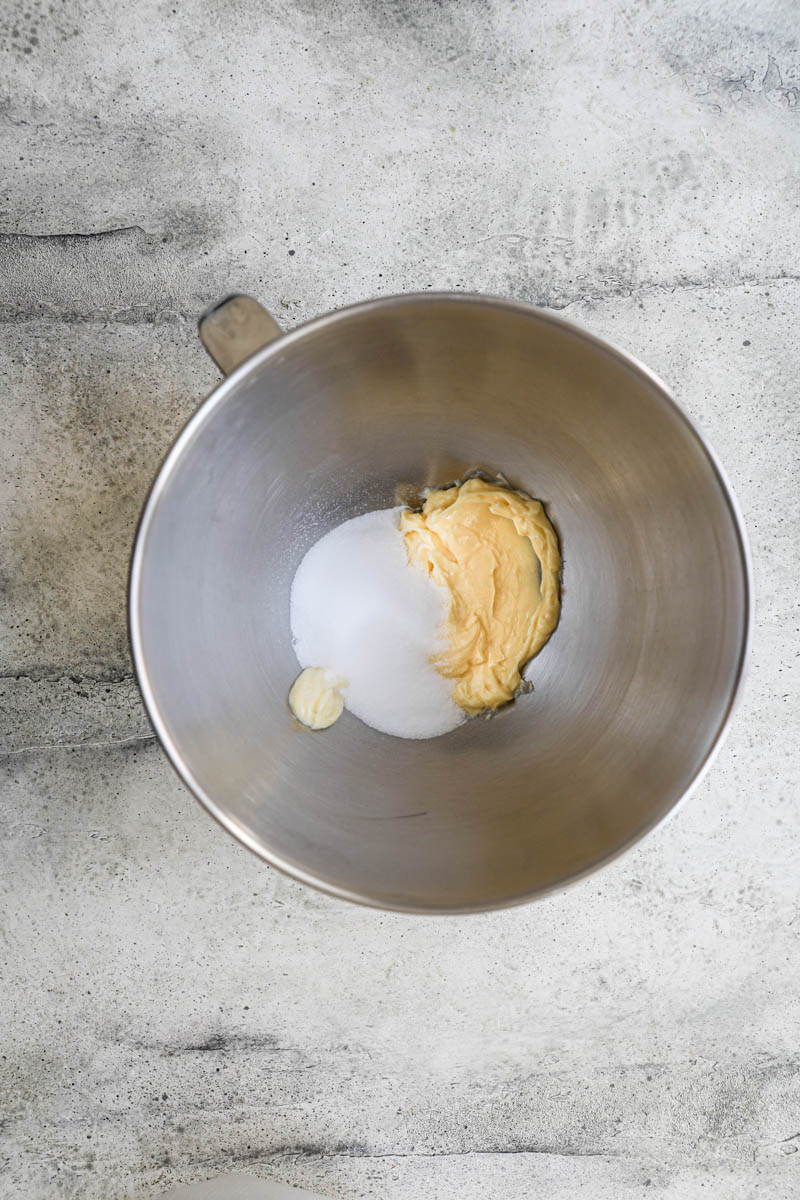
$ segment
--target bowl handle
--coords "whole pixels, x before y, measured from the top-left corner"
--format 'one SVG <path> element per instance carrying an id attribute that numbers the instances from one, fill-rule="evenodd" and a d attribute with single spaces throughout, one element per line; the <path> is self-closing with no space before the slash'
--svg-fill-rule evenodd
<path id="1" fill-rule="evenodd" d="M 281 335 L 283 331 L 267 311 L 255 299 L 243 294 L 232 294 L 205 311 L 198 321 L 199 335 L 205 349 L 223 373 L 227 375 L 253 354 Z"/>

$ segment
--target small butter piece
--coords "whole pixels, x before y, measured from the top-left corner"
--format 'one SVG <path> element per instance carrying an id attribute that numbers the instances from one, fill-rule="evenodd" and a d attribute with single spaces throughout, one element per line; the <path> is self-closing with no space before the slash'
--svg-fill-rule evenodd
<path id="1" fill-rule="evenodd" d="M 297 678 L 289 693 L 289 705 L 296 718 L 310 729 L 321 730 L 328 728 L 341 716 L 344 704 L 341 689 L 348 685 L 346 681 L 334 675 L 324 668 L 306 668 Z"/>

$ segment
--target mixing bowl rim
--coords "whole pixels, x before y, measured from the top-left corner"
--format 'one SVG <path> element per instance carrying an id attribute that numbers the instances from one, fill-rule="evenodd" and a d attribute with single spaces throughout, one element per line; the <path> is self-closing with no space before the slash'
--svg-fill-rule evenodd
<path id="1" fill-rule="evenodd" d="M 510 909 L 565 889 L 608 865 L 675 814 L 701 783 L 720 751 L 742 693 L 753 631 L 753 573 L 751 553 L 740 506 L 723 466 L 698 425 L 684 411 L 661 378 L 636 357 L 563 316 L 529 303 L 482 293 L 427 291 L 390 295 L 352 304 L 315 317 L 278 337 L 241 363 L 212 390 L 186 422 L 164 457 L 148 493 L 136 530 L 129 576 L 128 601 L 129 636 L 135 672 L 147 713 L 161 746 L 176 773 L 195 798 L 222 827 L 259 858 L 291 878 L 328 895 L 374 909 L 422 915 L 462 915 Z M 329 881 L 282 857 L 260 841 L 215 802 L 192 773 L 173 740 L 153 695 L 143 649 L 139 607 L 142 571 L 148 533 L 160 499 L 183 452 L 214 412 L 250 372 L 306 336 L 366 313 L 420 303 L 429 304 L 452 303 L 493 308 L 533 318 L 566 331 L 643 377 L 696 439 L 708 459 L 731 516 L 736 533 L 744 585 L 744 620 L 736 672 L 724 713 L 705 756 L 680 798 L 638 826 L 620 845 L 587 866 L 547 886 L 499 900 L 449 906 L 413 904 L 382 899 Z"/>

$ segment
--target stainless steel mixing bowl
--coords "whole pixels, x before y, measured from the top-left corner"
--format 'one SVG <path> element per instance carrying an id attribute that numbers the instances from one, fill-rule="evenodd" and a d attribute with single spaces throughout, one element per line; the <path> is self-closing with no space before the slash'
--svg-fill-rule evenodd
<path id="1" fill-rule="evenodd" d="M 741 518 L 718 461 L 659 380 L 634 360 L 566 321 L 526 305 L 468 295 L 424 294 L 376 300 L 325 316 L 285 335 L 254 301 L 234 296 L 201 320 L 201 337 L 227 376 L 191 419 L 164 462 L 144 509 L 133 557 L 130 593 L 131 644 L 141 689 L 159 739 L 184 781 L 213 816 L 246 846 L 294 877 L 342 897 L 389 908 L 431 912 L 482 910 L 517 903 L 567 883 L 608 861 L 661 821 L 697 781 L 719 744 L 741 681 L 750 628 L 750 570 Z M 411 742 L 375 732 L 348 714 L 326 733 L 306 732 L 290 716 L 286 694 L 298 671 L 289 633 L 289 593 L 294 571 L 308 547 L 332 526 L 359 513 L 396 504 L 426 485 L 445 484 L 477 468 L 504 474 L 512 484 L 543 500 L 561 539 L 564 560 L 562 622 L 527 672 L 535 690 L 493 719 L 474 721 L 439 739 Z"/>

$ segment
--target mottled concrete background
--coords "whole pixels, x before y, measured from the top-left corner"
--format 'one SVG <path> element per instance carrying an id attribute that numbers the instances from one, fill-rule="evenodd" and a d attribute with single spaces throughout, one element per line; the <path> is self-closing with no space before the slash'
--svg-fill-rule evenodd
<path id="1" fill-rule="evenodd" d="M 3 782 L 0 803 L 0 1197 L 126 1200 L 235 1167 L 351 1200 L 474 1200 L 791 1197 L 800 1194 L 800 797 L 798 616 L 800 323 L 800 11 L 796 0 L 345 0 L 2 0 L 0 294 Z M 534 907 L 482 918 L 435 920 L 380 915 L 317 896 L 268 870 L 214 827 L 177 782 L 151 737 L 131 675 L 124 620 L 125 569 L 137 514 L 158 458 L 216 376 L 194 336 L 197 311 L 234 287 L 259 295 L 286 326 L 367 295 L 433 287 L 498 292 L 558 309 L 641 357 L 668 380 L 724 458 L 753 538 L 759 605 L 750 683 L 726 748 L 696 796 L 669 825 L 604 873 Z"/>

